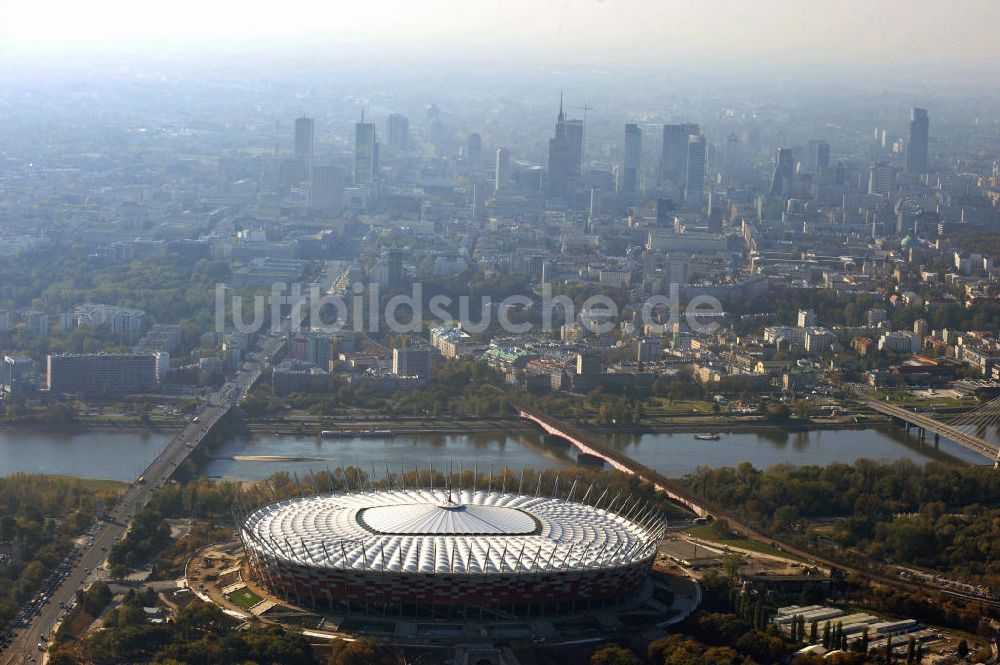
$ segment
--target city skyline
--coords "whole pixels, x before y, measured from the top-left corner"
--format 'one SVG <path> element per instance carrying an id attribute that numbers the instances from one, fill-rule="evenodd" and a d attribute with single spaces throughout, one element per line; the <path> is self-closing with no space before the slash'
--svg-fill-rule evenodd
<path id="1" fill-rule="evenodd" d="M 1000 104 L 996 0 L 793 2 L 438 0 L 275 6 L 254 0 L 141 6 L 118 0 L 41 0 L 0 10 L 0 502 L 0 665 L 133 663 L 302 665 L 753 664 L 921 665 L 993 661 L 1000 639 Z"/>

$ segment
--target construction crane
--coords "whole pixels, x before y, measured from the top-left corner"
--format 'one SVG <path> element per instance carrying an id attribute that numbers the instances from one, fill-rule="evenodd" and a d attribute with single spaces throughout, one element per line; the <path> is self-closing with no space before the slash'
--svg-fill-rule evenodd
<path id="1" fill-rule="evenodd" d="M 582 107 L 576 106 L 567 106 L 568 109 L 575 109 L 583 111 L 583 120 L 584 128 L 586 128 L 587 116 L 588 112 L 594 110 L 586 101 Z"/>
<path id="2" fill-rule="evenodd" d="M 583 111 L 583 144 L 581 147 L 581 161 L 583 161 L 585 152 L 586 131 L 587 125 L 587 116 L 588 112 L 594 110 L 589 104 L 585 101 L 583 106 L 567 106 L 567 108 L 581 110 Z"/>

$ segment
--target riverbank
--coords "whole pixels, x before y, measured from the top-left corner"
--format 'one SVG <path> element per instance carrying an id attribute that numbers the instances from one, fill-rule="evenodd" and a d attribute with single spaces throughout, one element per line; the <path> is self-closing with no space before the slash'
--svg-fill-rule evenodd
<path id="1" fill-rule="evenodd" d="M 861 430 L 885 427 L 890 424 L 890 418 L 879 416 L 861 416 L 857 419 L 826 419 L 794 420 L 778 423 L 753 417 L 737 420 L 703 418 L 690 421 L 663 423 L 647 423 L 607 426 L 580 425 L 591 431 L 602 434 L 613 434 L 624 433 L 635 434 L 680 433 L 712 431 L 738 433 L 767 432 L 767 431 L 800 432 L 818 430 Z"/>
<path id="2" fill-rule="evenodd" d="M 157 434 L 174 432 L 182 426 L 182 421 L 165 423 L 152 422 L 148 423 L 143 423 L 136 421 L 122 421 L 90 420 L 83 419 L 69 422 L 9 421 L 0 421 L 0 432 L 32 432 L 43 433 L 47 432 L 69 434 L 87 431 L 96 431 L 127 432 L 138 433 L 145 432 Z"/>
<path id="3" fill-rule="evenodd" d="M 392 435 L 434 435 L 480 433 L 503 431 L 525 432 L 533 429 L 532 424 L 521 421 L 500 423 L 496 422 L 462 423 L 434 422 L 419 425 L 412 423 L 396 423 L 383 421 L 361 422 L 348 423 L 274 423 L 247 423 L 244 428 L 247 432 L 258 434 L 263 433 L 271 433 L 297 435 L 313 435 L 322 436 L 323 431 L 336 431 L 337 435 L 329 438 L 342 438 L 356 436 L 363 436 L 372 431 L 391 432 Z"/>

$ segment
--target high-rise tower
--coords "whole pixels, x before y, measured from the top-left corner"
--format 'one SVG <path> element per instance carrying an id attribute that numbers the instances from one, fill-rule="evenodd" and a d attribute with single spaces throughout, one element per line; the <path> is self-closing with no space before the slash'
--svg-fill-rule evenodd
<path id="1" fill-rule="evenodd" d="M 311 185 L 309 195 L 309 207 L 314 210 L 329 214 L 335 214 L 343 211 L 344 205 L 344 174 L 342 168 L 332 165 L 315 165 L 312 170 Z"/>
<path id="2" fill-rule="evenodd" d="M 829 143 L 824 141 L 818 141 L 815 147 L 815 154 L 813 158 L 814 163 L 814 167 L 816 170 L 828 168 L 830 165 L 830 152 L 831 148 Z"/>
<path id="3" fill-rule="evenodd" d="M 909 141 L 906 151 L 906 172 L 915 174 L 926 173 L 928 169 L 929 118 L 926 109 L 914 107 L 911 112 L 911 118 L 909 128 Z"/>
<path id="4" fill-rule="evenodd" d="M 567 120 L 565 124 L 569 147 L 569 176 L 571 180 L 578 178 L 582 172 L 583 149 L 584 135 L 584 125 L 582 120 Z"/>
<path id="5" fill-rule="evenodd" d="M 660 175 L 661 183 L 666 180 L 671 180 L 680 190 L 684 188 L 687 169 L 688 147 L 689 136 L 700 134 L 699 125 L 694 123 L 663 125 L 663 131 L 660 167 Z"/>
<path id="6" fill-rule="evenodd" d="M 773 197 L 791 196 L 794 176 L 794 160 L 791 148 L 779 148 L 775 157 L 775 165 L 768 194 Z"/>
<path id="7" fill-rule="evenodd" d="M 466 143 L 465 154 L 465 159 L 471 164 L 478 165 L 482 158 L 482 139 L 480 134 L 473 132 L 468 135 Z"/>
<path id="8" fill-rule="evenodd" d="M 637 124 L 625 124 L 625 144 L 621 188 L 621 193 L 625 195 L 635 195 L 638 191 L 639 172 L 641 160 L 641 152 L 642 132 Z"/>
<path id="9" fill-rule="evenodd" d="M 314 119 L 306 117 L 300 117 L 295 120 L 294 152 L 300 180 L 308 180 L 311 176 L 314 148 Z"/>
<path id="10" fill-rule="evenodd" d="M 571 174 L 574 151 L 563 110 L 562 95 L 560 95 L 560 106 L 555 129 L 555 136 L 549 140 L 548 171 L 548 197 L 566 200 L 571 196 Z"/>
<path id="11" fill-rule="evenodd" d="M 397 113 L 391 113 L 387 118 L 387 136 L 388 144 L 393 150 L 405 151 L 409 146 L 409 119 L 404 115 Z"/>
<path id="12" fill-rule="evenodd" d="M 686 203 L 701 206 L 705 200 L 706 162 L 706 149 L 705 138 L 700 135 L 690 135 L 688 141 L 685 186 L 684 191 Z"/>
<path id="13" fill-rule="evenodd" d="M 499 193 L 508 189 L 510 180 L 509 165 L 509 150 L 500 146 L 496 152 L 494 170 L 494 192 Z"/>
<path id="14" fill-rule="evenodd" d="M 364 112 L 362 111 L 361 121 L 355 125 L 355 148 L 354 171 L 354 185 L 367 184 L 374 182 L 377 169 L 378 147 L 376 140 L 375 127 L 373 123 L 365 123 Z"/>

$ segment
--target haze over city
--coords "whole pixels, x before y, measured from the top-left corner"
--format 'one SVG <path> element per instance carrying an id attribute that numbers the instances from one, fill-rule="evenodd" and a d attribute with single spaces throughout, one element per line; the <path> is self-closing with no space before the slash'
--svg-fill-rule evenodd
<path id="1" fill-rule="evenodd" d="M 947 665 L 997 662 L 1000 646 L 1000 51 L 998 2 L 717 0 L 552 2 L 427 0 L 324 3 L 0 1 L 0 665 L 521 665 Z"/>
<path id="2" fill-rule="evenodd" d="M 182 0 L 163 7 L 112 0 L 85 3 L 45 0 L 38 2 L 5 2 L 0 27 L 0 55 L 17 63 L 29 57 L 67 64 L 84 55 L 197 57 L 201 54 L 258 61 L 272 55 L 296 60 L 378 62 L 386 65 L 488 63 L 490 67 L 632 67 L 654 71 L 701 71 L 707 68 L 771 69 L 776 76 L 814 68 L 835 73 L 850 70 L 861 79 L 874 76 L 913 80 L 959 73 L 984 83 L 996 73 L 1000 52 L 994 29 L 1000 9 L 992 0 L 964 0 L 957 4 L 923 0 L 845 0 L 837 3 L 721 0 L 717 2 L 620 0 L 542 2 L 486 0 L 478 2 L 378 0 L 362 4 L 313 2 L 286 8 L 258 0 L 251 2 Z"/>

